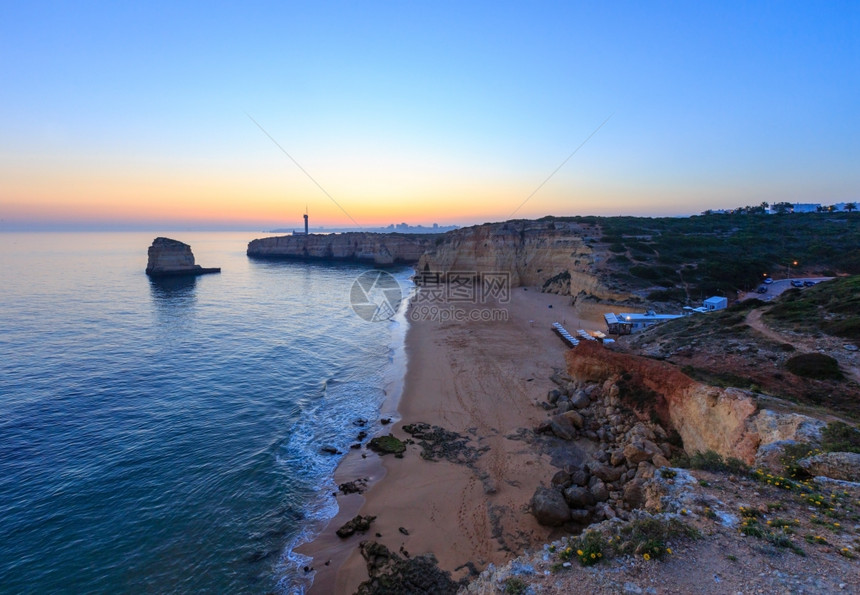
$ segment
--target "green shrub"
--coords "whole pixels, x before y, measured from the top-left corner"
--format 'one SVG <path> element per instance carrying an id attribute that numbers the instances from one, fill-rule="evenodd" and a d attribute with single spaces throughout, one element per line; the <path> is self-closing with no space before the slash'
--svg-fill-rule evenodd
<path id="1" fill-rule="evenodd" d="M 787 444 L 784 449 L 784 453 L 780 460 L 785 469 L 786 476 L 796 479 L 805 479 L 809 477 L 808 472 L 798 465 L 798 461 L 810 455 L 814 451 L 813 446 L 808 443 L 799 442 L 794 444 Z"/>
<path id="2" fill-rule="evenodd" d="M 519 577 L 509 577 L 505 582 L 504 593 L 510 595 L 522 595 L 526 593 L 528 588 L 527 584 Z"/>
<path id="3" fill-rule="evenodd" d="M 799 354 L 789 359 L 786 363 L 786 367 L 795 375 L 808 378 L 825 380 L 828 379 L 839 380 L 844 377 L 839 369 L 838 362 L 833 358 L 824 354 L 816 353 L 810 353 L 806 354 Z"/>
<path id="4" fill-rule="evenodd" d="M 742 461 L 734 457 L 730 457 L 724 460 L 723 457 L 714 451 L 710 450 L 703 452 L 698 452 L 689 458 L 689 464 L 690 468 L 717 472 L 725 472 L 745 475 L 750 473 L 750 468 Z"/>
<path id="5" fill-rule="evenodd" d="M 661 277 L 660 272 L 656 269 L 652 267 L 646 266 L 637 265 L 630 267 L 629 272 L 633 275 L 642 279 L 651 280 L 656 280 Z"/>
<path id="6" fill-rule="evenodd" d="M 646 296 L 649 301 L 673 301 L 682 302 L 686 300 L 686 292 L 681 288 L 669 288 L 671 289 L 659 290 L 651 292 Z"/>
<path id="7" fill-rule="evenodd" d="M 860 453 L 860 430 L 842 422 L 832 422 L 825 427 L 822 433 L 822 446 L 824 450 L 835 452 L 849 452 Z"/>
<path id="8" fill-rule="evenodd" d="M 848 339 L 856 343 L 860 342 L 860 317 L 855 316 L 847 319 L 824 323 L 823 329 L 826 333 Z"/>

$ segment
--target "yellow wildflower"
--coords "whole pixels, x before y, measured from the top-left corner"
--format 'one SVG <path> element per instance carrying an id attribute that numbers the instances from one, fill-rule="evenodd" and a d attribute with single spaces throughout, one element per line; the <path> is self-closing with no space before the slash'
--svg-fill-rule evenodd
<path id="1" fill-rule="evenodd" d="M 581 556 L 583 555 L 583 551 L 581 549 L 577 550 L 577 556 Z"/>
<path id="2" fill-rule="evenodd" d="M 672 552 L 671 548 L 668 548 L 667 546 L 666 551 L 668 554 L 672 554 Z"/>
<path id="3" fill-rule="evenodd" d="M 646 561 L 649 561 L 650 559 L 650 554 L 646 553 L 643 556 Z"/>

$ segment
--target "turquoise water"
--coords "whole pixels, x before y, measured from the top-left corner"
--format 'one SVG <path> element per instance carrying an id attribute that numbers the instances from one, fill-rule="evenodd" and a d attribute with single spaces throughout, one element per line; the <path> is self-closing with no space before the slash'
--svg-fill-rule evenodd
<path id="1" fill-rule="evenodd" d="M 223 267 L 221 274 L 155 284 L 144 275 L 147 248 L 157 233 L 0 233 L 0 569 L 0 591 L 9 593 L 164 592 L 238 593 L 301 592 L 307 584 L 302 559 L 290 551 L 336 510 L 331 477 L 339 458 L 319 452 L 325 444 L 346 451 L 360 428 L 353 424 L 362 417 L 373 434 L 385 387 L 398 373 L 391 364 L 406 322 L 366 323 L 349 308 L 349 287 L 366 266 L 252 261 L 245 256 L 247 241 L 265 234 L 231 233 L 166 233 L 192 245 L 198 264 Z M 410 271 L 398 269 L 395 275 L 406 288 Z"/>

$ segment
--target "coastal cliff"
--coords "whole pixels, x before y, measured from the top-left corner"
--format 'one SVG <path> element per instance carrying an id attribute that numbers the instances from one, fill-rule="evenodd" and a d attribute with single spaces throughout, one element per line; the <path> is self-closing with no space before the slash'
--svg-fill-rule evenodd
<path id="1" fill-rule="evenodd" d="M 278 236 L 253 240 L 248 244 L 247 255 L 254 258 L 340 260 L 366 262 L 378 265 L 405 264 L 416 264 L 438 235 L 390 234 L 359 232 L 349 232 L 338 234 L 321 234 Z"/>
<path id="2" fill-rule="evenodd" d="M 148 263 L 144 273 L 152 277 L 169 276 L 198 275 L 213 273 L 220 273 L 221 269 L 216 267 L 212 268 L 205 268 L 196 264 L 194 256 L 189 245 L 179 241 L 164 237 L 157 237 L 148 250 Z"/>
<path id="3" fill-rule="evenodd" d="M 538 286 L 543 292 L 574 296 L 585 294 L 599 299 L 624 300 L 630 296 L 611 291 L 598 276 L 595 269 L 607 257 L 594 248 L 600 233 L 598 226 L 584 223 L 552 220 L 518 220 L 499 223 L 490 223 L 448 232 L 421 257 L 418 266 L 419 272 L 426 275 L 438 275 L 445 280 L 450 273 L 478 275 L 484 273 L 506 272 L 511 274 L 511 286 Z"/>
<path id="4" fill-rule="evenodd" d="M 458 278 L 486 273 L 508 273 L 512 287 L 523 286 L 537 287 L 543 292 L 613 301 L 628 301 L 633 295 L 606 286 L 603 268 L 609 256 L 598 239 L 602 232 L 597 224 L 546 219 L 537 221 L 521 220 L 485 224 L 433 235 L 371 233 L 365 232 L 279 236 L 253 240 L 248 245 L 247 256 L 257 258 L 280 258 L 357 261 L 379 265 L 402 264 L 415 265 L 419 274 L 447 281 L 453 272 Z"/>
<path id="5" fill-rule="evenodd" d="M 713 451 L 724 457 L 734 457 L 751 465 L 766 454 L 768 445 L 787 440 L 808 440 L 819 433 L 822 423 L 815 419 L 792 412 L 779 412 L 759 407 L 755 393 L 737 388 L 722 388 L 695 381 L 671 364 L 636 355 L 613 352 L 586 342 L 567 353 L 568 373 L 578 381 L 616 384 L 618 396 L 648 419 L 652 411 L 666 427 L 676 430 L 683 441 L 684 450 L 690 455 L 702 452 Z"/>

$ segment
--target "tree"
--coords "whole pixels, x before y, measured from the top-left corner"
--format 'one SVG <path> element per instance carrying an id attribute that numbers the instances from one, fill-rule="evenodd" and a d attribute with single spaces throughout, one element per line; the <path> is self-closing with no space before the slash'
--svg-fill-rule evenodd
<path id="1" fill-rule="evenodd" d="M 855 203 L 852 202 L 845 204 L 844 209 L 849 212 L 855 211 L 857 207 Z"/>
<path id="2" fill-rule="evenodd" d="M 793 211 L 793 205 L 788 202 L 779 202 L 773 204 L 773 210 L 777 213 L 781 214 L 791 212 Z"/>

